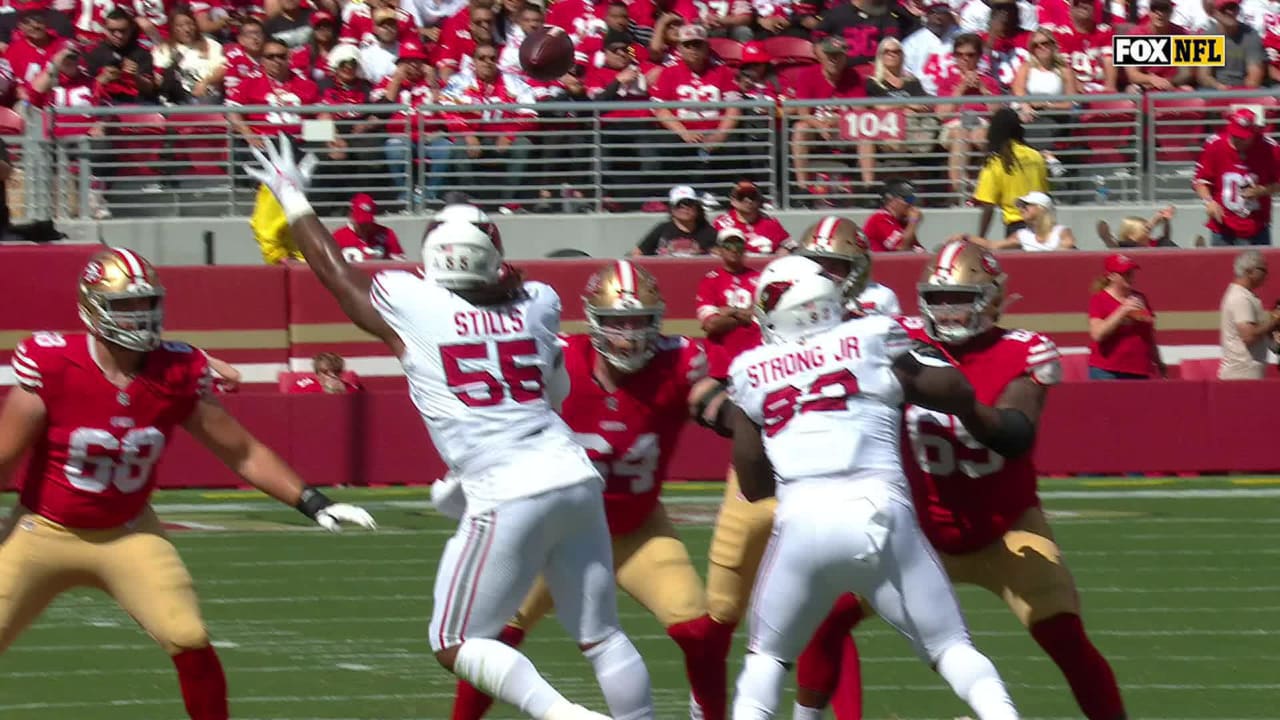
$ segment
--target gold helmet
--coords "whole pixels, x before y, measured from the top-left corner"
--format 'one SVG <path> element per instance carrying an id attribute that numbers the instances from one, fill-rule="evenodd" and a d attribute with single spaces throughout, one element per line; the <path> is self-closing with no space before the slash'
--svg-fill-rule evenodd
<path id="1" fill-rule="evenodd" d="M 806 229 L 799 242 L 795 254 L 815 260 L 837 281 L 847 307 L 856 306 L 856 298 L 863 292 L 870 278 L 871 256 L 865 237 L 855 223 L 849 219 L 836 216 L 827 216 Z"/>
<path id="2" fill-rule="evenodd" d="M 637 372 L 656 354 L 664 309 L 664 303 L 655 278 L 648 271 L 625 260 L 618 260 L 605 266 L 592 275 L 586 287 L 583 300 L 593 346 L 614 368 L 626 373 Z"/>
<path id="3" fill-rule="evenodd" d="M 918 289 L 919 304 L 929 336 L 944 343 L 960 343 L 986 332 L 997 322 L 1003 306 L 1006 276 L 995 257 L 988 251 L 965 240 L 952 240 L 943 246 L 934 260 L 927 264 Z"/>
<path id="4" fill-rule="evenodd" d="M 124 248 L 109 248 L 95 253 L 82 271 L 78 284 L 78 305 L 81 319 L 92 334 L 112 343 L 131 350 L 151 351 L 160 345 L 163 322 L 163 299 L 165 292 L 154 267 L 143 256 Z"/>

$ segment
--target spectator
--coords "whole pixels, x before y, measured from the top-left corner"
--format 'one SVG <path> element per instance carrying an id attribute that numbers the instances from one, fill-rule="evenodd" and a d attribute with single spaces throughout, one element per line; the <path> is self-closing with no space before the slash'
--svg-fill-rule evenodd
<path id="1" fill-rule="evenodd" d="M 756 38 L 765 39 L 772 36 L 788 36 L 808 39 L 820 22 L 818 15 L 822 3 L 811 0 L 751 0 L 756 18 Z"/>
<path id="2" fill-rule="evenodd" d="M 487 7 L 472 7 L 469 12 L 470 21 L 469 32 L 464 36 L 460 34 L 443 43 L 439 49 L 436 69 L 442 85 L 446 83 L 452 75 L 459 73 L 469 76 L 475 71 L 472 58 L 478 47 L 483 44 L 494 44 L 495 15 L 493 10 Z"/>
<path id="3" fill-rule="evenodd" d="M 628 181 L 636 177 L 637 170 L 648 176 L 655 169 L 652 154 L 646 146 L 645 120 L 651 117 L 649 109 L 638 108 L 610 110 L 601 113 L 600 126 L 601 147 L 606 149 L 601 158 L 606 203 L 611 210 L 639 207 L 645 190 Z M 642 64 L 636 58 L 631 32 L 610 29 L 604 37 L 604 50 L 602 64 L 589 63 L 582 79 L 588 96 L 592 100 L 603 102 L 648 102 L 649 91 Z"/>
<path id="4" fill-rule="evenodd" d="M 268 37 L 281 41 L 289 48 L 297 48 L 305 46 L 310 40 L 313 32 L 311 19 L 315 11 L 307 7 L 302 7 L 302 0 L 278 0 L 278 9 L 276 13 L 269 16 L 264 24 L 264 31 Z"/>
<path id="5" fill-rule="evenodd" d="M 173 104 L 221 104 L 223 79 L 226 73 L 226 64 L 220 43 L 199 32 L 195 18 L 187 10 L 179 9 L 172 12 L 169 17 L 170 38 L 166 43 L 156 46 L 152 54 L 163 97 Z"/>
<path id="6" fill-rule="evenodd" d="M 4 54 L 19 82 L 18 95 L 19 100 L 30 100 L 30 83 L 40 72 L 44 71 L 66 45 L 68 41 L 52 32 L 46 20 L 47 10 L 41 9 L 24 9 L 18 13 L 17 28 L 20 32 L 13 35 L 12 40 Z"/>
<path id="7" fill-rule="evenodd" d="M 349 262 L 363 262 L 367 260 L 404 260 L 405 257 L 396 233 L 390 228 L 376 222 L 377 204 L 370 195 L 363 193 L 352 196 L 348 224 L 334 231 L 333 236 L 345 259 Z"/>
<path id="8" fill-rule="evenodd" d="M 69 33 L 58 32 L 68 39 L 76 38 L 88 47 L 93 47 L 110 37 L 107 27 L 111 13 L 118 11 L 129 18 L 135 29 L 155 44 L 164 40 L 158 28 L 165 24 L 165 5 L 160 2 L 150 2 L 146 0 L 123 0 L 119 2 L 98 0 L 69 0 L 65 2 L 40 2 L 32 4 L 48 8 L 55 12 L 69 10 L 74 19 L 74 30 Z"/>
<path id="9" fill-rule="evenodd" d="M 984 58 L 991 74 L 997 80 L 1003 92 L 1008 93 L 1020 68 L 1026 63 L 1030 55 L 1028 48 L 1032 34 L 1022 27 L 1019 20 L 1018 6 L 1011 0 L 991 0 L 991 11 L 985 37 L 986 54 Z"/>
<path id="10" fill-rule="evenodd" d="M 679 56 L 673 49 L 678 50 L 680 43 L 679 36 L 685 24 L 685 20 L 681 15 L 673 12 L 665 12 L 658 19 L 653 29 L 648 48 L 650 61 L 654 66 L 647 74 L 651 86 L 655 84 L 659 75 L 664 68 L 679 61 Z"/>
<path id="11" fill-rule="evenodd" d="M 1112 61 L 1112 38 L 1115 34 L 1110 25 L 1098 23 L 1098 12 L 1095 0 L 1072 0 L 1070 15 L 1072 25 L 1069 31 L 1057 35 L 1058 42 L 1070 65 L 1076 71 L 1081 93 L 1117 93 L 1118 72 Z"/>
<path id="12" fill-rule="evenodd" d="M 871 214 L 864 223 L 863 232 L 870 249 L 875 252 L 910 251 L 924 251 L 917 239 L 918 228 L 923 216 L 916 204 L 916 191 L 911 184 L 901 180 L 891 180 L 884 185 L 881 194 L 881 207 Z"/>
<path id="13" fill-rule="evenodd" d="M 475 69 L 473 76 L 459 75 L 441 92 L 440 103 L 456 107 L 445 116 L 446 127 L 455 149 L 453 156 L 461 159 L 459 163 L 461 172 L 477 188 L 493 187 L 505 198 L 527 195 L 522 185 L 533 146 L 528 136 L 534 115 L 533 109 L 510 110 L 464 111 L 460 107 L 490 104 L 533 105 L 534 98 L 528 86 L 515 76 L 500 74 L 497 67 L 498 51 L 492 44 L 480 44 L 472 57 Z M 497 176 L 481 176 L 480 172 L 485 165 L 497 166 Z M 517 210 L 518 203 L 506 203 L 506 210 Z"/>
<path id="14" fill-rule="evenodd" d="M 97 97 L 107 104 L 147 104 L 155 102 L 157 94 L 151 53 L 139 42 L 138 29 L 133 18 L 127 11 L 118 8 L 108 13 L 105 18 L 106 39 L 96 46 L 87 56 L 87 65 L 90 76 L 95 77 Z"/>
<path id="15" fill-rule="evenodd" d="M 816 29 L 818 36 L 833 36 L 843 39 L 850 66 L 868 65 L 874 62 L 877 48 L 882 40 L 887 37 L 902 39 L 907 37 L 919 27 L 919 19 L 896 0 L 850 0 L 832 3 L 821 15 L 821 20 Z"/>
<path id="16" fill-rule="evenodd" d="M 866 97 L 867 79 L 851 64 L 847 42 L 837 35 L 822 39 L 816 47 L 820 65 L 806 67 L 796 80 L 792 94 L 799 100 L 821 100 L 859 98 Z M 824 106 L 801 105 L 796 107 L 792 134 L 791 149 L 797 184 L 812 194 L 822 194 L 825 189 L 810 186 L 812 178 L 807 157 L 816 150 L 829 149 L 839 139 L 839 127 L 842 105 Z M 858 141 L 856 147 L 863 188 L 872 186 L 875 171 L 874 143 L 870 141 Z M 875 52 L 874 48 L 869 53 L 873 60 Z"/>
<path id="17" fill-rule="evenodd" d="M 719 231 L 733 228 L 739 230 L 744 238 L 745 252 L 749 255 L 775 255 L 786 242 L 790 236 L 777 219 L 762 210 L 764 199 L 761 192 L 754 182 L 743 181 L 736 184 L 729 193 L 731 207 L 730 211 L 717 217 L 712 225 Z"/>
<path id="18" fill-rule="evenodd" d="M 495 7 L 494 43 L 502 48 L 511 43 L 514 35 L 519 34 L 519 27 L 520 13 L 525 7 L 531 5 L 525 0 L 500 0 Z M 538 7 L 541 15 L 542 8 Z"/>
<path id="19" fill-rule="evenodd" d="M 252 78 L 260 77 L 263 73 L 261 58 L 265 35 L 261 22 L 253 18 L 248 18 L 240 27 L 235 43 L 229 45 L 223 50 L 227 67 L 224 80 L 224 96 L 228 98 L 232 96 L 240 84 Z"/>
<path id="20" fill-rule="evenodd" d="M 962 32 L 980 33 L 990 26 L 990 19 L 998 0 L 963 0 L 955 6 Z M 1041 0 L 1035 3 L 1025 0 L 1017 0 L 1016 5 L 1018 15 L 1017 19 L 1021 27 L 1032 29 L 1042 23 L 1045 8 L 1062 0 Z"/>
<path id="21" fill-rule="evenodd" d="M 263 75 L 249 79 L 239 85 L 228 95 L 227 104 L 233 106 L 253 106 L 296 107 L 316 104 L 319 99 L 319 90 L 315 83 L 294 73 L 288 63 L 288 45 L 274 38 L 264 42 L 262 57 L 265 71 Z M 229 122 L 249 144 L 259 148 L 263 147 L 262 136 L 272 136 L 282 132 L 295 139 L 301 136 L 301 115 L 286 111 L 267 113 L 228 113 Z M 346 146 L 340 139 L 334 139 L 335 149 Z"/>
<path id="22" fill-rule="evenodd" d="M 1019 249 L 1029 252 L 1040 252 L 1076 249 L 1075 239 L 1071 229 L 1056 222 L 1056 214 L 1054 204 L 1050 196 L 1042 192 L 1032 192 L 1018 199 L 1016 205 L 1022 214 L 1026 226 L 1019 229 L 1003 240 L 992 241 L 981 237 L 969 238 L 972 242 L 992 250 Z"/>
<path id="23" fill-rule="evenodd" d="M 54 106 L 62 108 L 91 107 L 96 104 L 95 81 L 88 73 L 76 42 L 67 42 L 51 61 L 48 68 L 38 73 L 28 87 L 29 99 L 33 108 L 44 109 Z M 103 183 L 93 175 L 94 166 L 91 139 L 104 137 L 104 130 L 99 116 L 79 115 L 63 111 L 53 129 L 53 135 L 60 148 L 76 159 L 87 155 L 90 161 L 90 185 L 88 209 L 93 219 L 108 219 L 111 214 L 102 192 Z M 76 202 L 71 205 L 75 207 L 80 204 Z"/>
<path id="24" fill-rule="evenodd" d="M 1225 65 L 1218 67 L 1200 67 L 1196 69 L 1198 82 L 1202 89 L 1229 90 L 1235 88 L 1260 88 L 1266 76 L 1266 53 L 1259 33 L 1240 19 L 1240 3 L 1236 0 L 1216 0 L 1214 4 L 1216 25 L 1210 32 L 1218 31 L 1225 36 Z"/>
<path id="25" fill-rule="evenodd" d="M 610 0 L 604 19 L 604 34 L 592 34 L 576 44 L 575 61 L 579 67 L 586 69 L 601 66 L 604 62 L 604 37 L 611 32 L 624 34 L 630 38 L 632 56 L 647 69 L 650 65 L 647 45 L 640 42 L 631 27 L 628 5 L 622 0 Z M 508 49 L 504 45 L 504 55 Z"/>
<path id="26" fill-rule="evenodd" d="M 1126 76 L 1129 83 L 1129 92 L 1140 90 L 1168 91 L 1173 90 L 1193 90 L 1196 81 L 1194 67 L 1146 66 L 1126 68 Z M 1139 35 L 1189 35 L 1191 31 L 1173 22 L 1173 0 L 1152 0 L 1150 7 L 1150 14 L 1136 27 L 1129 33 Z"/>
<path id="27" fill-rule="evenodd" d="M 392 103 L 409 107 L 408 112 L 396 112 L 387 122 L 386 131 L 389 135 L 383 144 L 385 156 L 400 187 L 407 187 L 412 184 L 414 177 L 412 157 L 427 158 L 431 161 L 425 190 L 428 200 L 436 201 L 443 185 L 452 144 L 447 136 L 439 133 L 439 121 L 426 122 L 424 114 L 430 111 L 419 109 L 436 101 L 427 51 L 415 39 L 401 42 L 395 73 L 381 81 L 371 94 L 372 101 Z M 407 190 L 396 199 L 408 209 L 410 200 Z M 424 147 L 421 135 L 424 128 L 431 134 L 430 143 Z"/>
<path id="28" fill-rule="evenodd" d="M 1052 101 L 1035 99 L 1039 96 L 1079 95 L 1080 91 L 1076 74 L 1059 52 L 1055 36 L 1051 31 L 1042 28 L 1033 32 L 1029 43 L 1030 59 L 1018 69 L 1012 84 L 1012 95 L 1028 99 L 1018 103 L 1016 107 L 1020 119 L 1029 134 L 1038 129 L 1042 131 L 1035 136 L 1047 139 L 1055 139 L 1061 136 L 1060 126 L 1067 120 L 1067 113 L 1073 109 L 1073 103 L 1069 101 Z"/>
<path id="29" fill-rule="evenodd" d="M 881 42 L 871 77 L 867 79 L 866 93 L 870 97 L 907 98 L 928 96 L 920 81 L 905 68 L 903 44 L 895 38 L 887 38 Z M 905 119 L 904 142 L 881 141 L 876 148 L 882 152 L 892 154 L 933 152 L 939 132 L 939 126 L 930 106 L 926 105 L 905 105 L 895 104 L 883 106 L 884 110 L 901 111 Z"/>
<path id="30" fill-rule="evenodd" d="M 1134 216 L 1128 216 L 1121 221 L 1118 231 L 1114 237 L 1107 222 L 1102 220 L 1097 223 L 1097 232 L 1104 245 L 1111 248 L 1146 247 L 1177 247 L 1170 237 L 1170 221 L 1176 211 L 1171 205 L 1160 210 L 1150 219 Z M 1198 246 L 1203 246 L 1203 238 L 1199 238 Z"/>
<path id="31" fill-rule="evenodd" d="M 949 175 L 952 191 L 964 197 L 968 174 L 967 164 L 970 151 L 987 143 L 987 121 L 985 117 L 992 105 L 988 103 L 969 103 L 957 102 L 953 104 L 940 104 L 936 110 L 943 121 L 942 141 L 949 154 Z M 953 46 L 953 55 L 955 59 L 955 72 L 939 83 L 939 97 L 956 98 L 972 96 L 986 97 L 999 96 L 1002 92 L 996 79 L 981 69 L 979 61 L 983 54 L 983 40 L 976 34 L 963 34 L 956 37 Z"/>
<path id="32" fill-rule="evenodd" d="M 977 236 L 985 237 L 995 209 L 1000 207 L 1005 228 L 1004 233 L 1006 238 L 1026 226 L 1022 213 L 1015 201 L 1033 192 L 1047 193 L 1049 189 L 1045 157 L 1041 153 L 1025 143 L 1025 132 L 1016 112 L 1009 108 L 1000 108 L 992 117 L 988 138 L 988 155 L 979 176 L 973 199 L 981 208 Z"/>
<path id="33" fill-rule="evenodd" d="M 1279 187 L 1280 171 L 1276 162 L 1278 149 L 1275 142 L 1263 134 L 1257 117 L 1252 110 L 1239 109 L 1230 116 L 1226 128 L 1207 142 L 1196 164 L 1193 186 L 1197 194 L 1205 204 L 1208 218 L 1206 225 L 1210 232 L 1212 245 L 1270 245 L 1271 197 Z"/>
<path id="34" fill-rule="evenodd" d="M 735 227 L 718 231 L 714 253 L 721 259 L 722 267 L 708 272 L 698 283 L 695 298 L 696 314 L 709 344 L 721 347 L 729 361 L 741 353 L 761 343 L 761 336 L 753 311 L 754 295 L 760 271 L 749 268 L 744 261 L 746 241 L 742 232 Z"/>
<path id="35" fill-rule="evenodd" d="M 361 68 L 366 78 L 376 85 L 396 72 L 401 43 L 399 35 L 397 11 L 387 8 L 379 8 L 373 12 L 374 29 L 373 29 L 374 41 L 361 46 Z"/>
<path id="36" fill-rule="evenodd" d="M 326 12 L 317 12 L 311 16 L 312 35 L 306 44 L 292 50 L 290 65 L 297 72 L 319 84 L 331 79 L 333 70 L 328 61 L 330 52 L 338 45 L 338 34 L 339 24 L 334 16 Z"/>
<path id="37" fill-rule="evenodd" d="M 743 42 L 753 40 L 753 33 L 751 27 L 755 21 L 754 9 L 750 0 L 717 0 L 712 2 L 705 2 L 700 4 L 699 22 L 709 29 L 709 34 L 719 37 L 728 37 Z"/>
<path id="38" fill-rule="evenodd" d="M 322 64 L 328 71 L 322 82 L 318 83 L 321 89 L 320 104 L 334 108 L 350 105 L 366 105 L 372 102 L 372 86 L 359 72 L 359 52 L 354 46 L 337 42 L 329 52 L 326 58 L 317 62 L 317 67 Z M 337 136 L 343 140 L 356 158 L 344 172 L 351 182 L 385 182 L 385 171 L 381 168 L 371 168 L 363 161 L 374 148 L 381 145 L 379 138 L 372 136 L 384 129 L 380 120 L 374 113 L 335 109 L 330 112 L 320 112 L 317 119 L 334 121 Z"/>
<path id="39" fill-rule="evenodd" d="M 420 42 L 438 42 L 442 24 L 468 6 L 468 0 L 410 0 L 406 4 L 406 8 L 413 18 L 421 35 Z"/>
<path id="40" fill-rule="evenodd" d="M 522 73 L 523 69 L 520 63 L 519 53 L 521 45 L 528 34 L 544 26 L 545 19 L 543 10 L 535 4 L 524 4 L 515 15 L 514 22 L 509 29 L 506 36 L 506 40 L 501 49 L 499 59 L 499 71 L 505 73 Z"/>
<path id="41" fill-rule="evenodd" d="M 679 186 L 671 189 L 669 196 L 670 215 L 668 219 L 656 225 L 640 242 L 632 252 L 632 256 L 650 256 L 654 255 L 677 256 L 707 255 L 716 244 L 717 231 L 706 219 L 706 212 L 695 190 L 689 186 Z"/>
<path id="42" fill-rule="evenodd" d="M 740 97 L 733 70 L 727 66 L 711 59 L 706 28 L 700 25 L 683 25 L 679 31 L 680 61 L 663 68 L 651 90 L 653 100 L 672 102 L 695 100 L 711 103 L 738 101 Z M 653 113 L 663 128 L 676 137 L 663 140 L 670 143 L 677 138 L 682 146 L 663 151 L 669 161 L 672 173 L 690 175 L 711 181 L 716 178 L 706 178 L 704 174 L 718 164 L 712 158 L 717 153 L 723 153 L 725 144 L 738 122 L 740 110 L 736 108 L 678 109 L 655 108 Z"/>
<path id="43" fill-rule="evenodd" d="M 1155 313 L 1145 295 L 1133 287 L 1133 279 L 1139 264 L 1123 254 L 1114 254 L 1107 257 L 1104 266 L 1107 274 L 1097 282 L 1088 309 L 1090 342 L 1089 377 L 1094 380 L 1149 379 L 1157 371 L 1162 378 L 1167 372 L 1161 359 L 1155 337 Z"/>
<path id="44" fill-rule="evenodd" d="M 1274 309 L 1264 312 L 1262 303 L 1256 292 L 1266 281 L 1268 273 L 1267 262 L 1258 250 L 1247 250 L 1238 255 L 1234 262 L 1234 280 L 1229 285 L 1221 301 L 1220 341 L 1222 357 L 1218 374 L 1219 380 L 1263 380 L 1267 349 L 1271 336 L 1280 326 L 1280 310 Z"/>
<path id="45" fill-rule="evenodd" d="M 409 11 L 399 6 L 398 0 L 373 0 L 372 2 L 348 3 L 344 9 L 346 21 L 340 24 L 339 38 L 341 42 L 360 47 L 376 41 L 374 14 L 381 9 L 387 9 L 393 11 L 396 17 L 397 39 L 401 42 L 414 40 L 424 44 L 428 41 L 423 38 L 413 14 Z"/>
<path id="46" fill-rule="evenodd" d="M 345 372 L 345 362 L 341 356 L 331 352 L 322 352 L 313 357 L 313 374 L 297 376 L 287 391 L 290 394 L 309 394 L 313 393 L 346 394 L 358 392 L 362 389 L 354 372 Z"/>
<path id="47" fill-rule="evenodd" d="M 951 51 L 955 38 L 962 33 L 948 0 L 932 0 L 925 5 L 924 26 L 907 37 L 903 42 L 904 62 L 906 71 L 917 77 L 928 95 L 938 95 L 938 78 L 945 74 L 941 67 L 929 68 L 931 62 L 936 66 L 944 61 L 949 67 L 952 62 Z"/>

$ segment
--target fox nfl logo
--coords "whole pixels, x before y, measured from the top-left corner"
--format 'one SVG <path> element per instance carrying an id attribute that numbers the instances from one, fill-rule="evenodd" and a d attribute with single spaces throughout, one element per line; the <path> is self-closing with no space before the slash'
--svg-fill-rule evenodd
<path id="1" fill-rule="evenodd" d="M 1225 37 L 1221 35 L 1125 35 L 1113 37 L 1113 64 L 1117 67 L 1142 67 L 1151 66 L 1174 67 L 1221 67 L 1225 65 Z"/>

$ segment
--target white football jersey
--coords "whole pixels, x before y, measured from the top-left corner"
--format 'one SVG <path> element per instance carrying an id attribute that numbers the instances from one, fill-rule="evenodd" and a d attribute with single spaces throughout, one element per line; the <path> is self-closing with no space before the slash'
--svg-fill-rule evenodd
<path id="1" fill-rule="evenodd" d="M 424 420 L 438 453 L 461 482 L 470 514 L 481 513 L 505 501 L 534 495 L 591 479 L 602 482 L 583 450 L 573 441 L 571 431 L 554 410 L 549 388 L 563 383 L 563 356 L 558 337 L 561 315 L 561 302 L 552 287 L 539 282 L 525 282 L 526 297 L 506 305 L 479 307 L 410 271 L 385 271 L 376 275 L 370 292 L 375 307 L 406 345 L 401 362 L 408 379 L 411 398 Z"/>
<path id="2" fill-rule="evenodd" d="M 905 497 L 909 497 L 899 446 L 903 390 L 892 368 L 895 359 L 911 350 L 913 342 L 897 320 L 884 316 L 870 315 L 849 321 L 800 343 L 765 344 L 735 357 L 730 369 L 729 397 L 762 429 L 765 449 L 778 477 L 780 496 L 787 484 L 810 480 L 854 480 L 864 478 L 884 479 Z"/>

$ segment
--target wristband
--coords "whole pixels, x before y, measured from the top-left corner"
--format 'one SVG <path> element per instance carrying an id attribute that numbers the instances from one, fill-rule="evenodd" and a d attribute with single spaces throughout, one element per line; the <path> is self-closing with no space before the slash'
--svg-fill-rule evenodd
<path id="1" fill-rule="evenodd" d="M 299 500 L 295 508 L 310 519 L 314 521 L 319 512 L 325 508 L 333 504 L 333 501 L 318 490 L 308 486 L 304 486 Z"/>
<path id="2" fill-rule="evenodd" d="M 283 210 L 289 225 L 293 224 L 302 218 L 315 213 L 304 192 L 299 188 L 292 185 L 287 185 L 278 190 L 277 199 Z"/>

